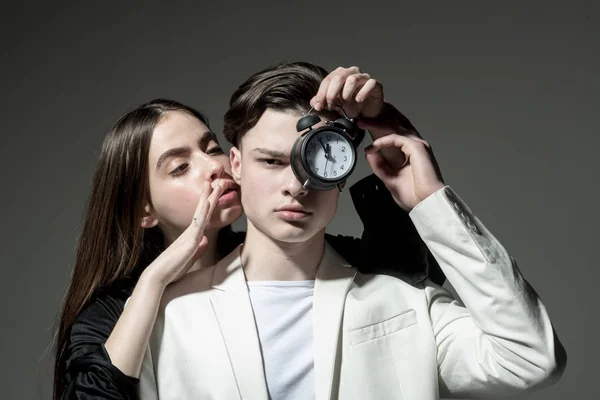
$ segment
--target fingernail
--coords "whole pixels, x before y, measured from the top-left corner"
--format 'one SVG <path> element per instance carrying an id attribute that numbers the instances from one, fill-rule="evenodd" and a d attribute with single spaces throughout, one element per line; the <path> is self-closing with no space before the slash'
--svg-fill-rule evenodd
<path id="1" fill-rule="evenodd" d="M 316 111 L 320 111 L 322 106 L 323 105 L 319 102 L 316 102 L 314 106 L 314 108 Z"/>

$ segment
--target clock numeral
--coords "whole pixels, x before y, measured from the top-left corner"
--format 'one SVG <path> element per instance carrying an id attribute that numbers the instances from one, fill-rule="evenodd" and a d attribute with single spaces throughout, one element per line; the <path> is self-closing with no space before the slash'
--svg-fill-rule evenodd
<path id="1" fill-rule="evenodd" d="M 320 168 L 316 168 L 316 172 L 318 173 L 319 169 Z"/>
<path id="2" fill-rule="evenodd" d="M 344 152 L 345 152 L 345 146 L 342 146 L 341 151 Z"/>
<path id="3" fill-rule="evenodd" d="M 343 170 L 344 169 L 344 165 L 341 165 L 340 168 L 341 169 Z"/>
<path id="4" fill-rule="evenodd" d="M 347 156 L 344 156 L 344 160 L 346 163 L 347 159 Z"/>
<path id="5" fill-rule="evenodd" d="M 324 173 L 324 177 L 327 177 L 328 175 L 326 171 Z"/>
<path id="6" fill-rule="evenodd" d="M 337 172 L 335 169 L 333 172 L 333 176 L 337 176 Z"/>
<path id="7" fill-rule="evenodd" d="M 326 136 L 326 140 L 331 140 L 331 134 L 327 134 Z"/>
<path id="8" fill-rule="evenodd" d="M 316 143 L 315 142 L 311 143 L 312 150 L 313 149 L 317 148 L 316 147 Z"/>

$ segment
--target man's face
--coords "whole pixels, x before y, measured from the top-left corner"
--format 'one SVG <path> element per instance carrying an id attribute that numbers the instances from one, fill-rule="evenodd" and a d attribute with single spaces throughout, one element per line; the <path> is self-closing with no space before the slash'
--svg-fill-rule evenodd
<path id="1" fill-rule="evenodd" d="M 267 109 L 256 125 L 244 135 L 239 148 L 233 148 L 230 155 L 234 179 L 241 185 L 242 205 L 250 224 L 272 239 L 286 243 L 303 242 L 322 232 L 335 215 L 339 193 L 337 189 L 326 191 L 305 190 L 293 173 L 290 162 L 290 154 L 293 144 L 300 134 L 296 130 L 296 123 L 301 116 L 295 113 L 286 113 Z"/>

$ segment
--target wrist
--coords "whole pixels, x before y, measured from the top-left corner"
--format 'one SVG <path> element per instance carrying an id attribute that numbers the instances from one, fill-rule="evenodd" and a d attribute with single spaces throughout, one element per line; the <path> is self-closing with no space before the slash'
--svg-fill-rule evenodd
<path id="1" fill-rule="evenodd" d="M 164 275 L 156 265 L 150 264 L 142 273 L 137 284 L 149 289 L 164 291 L 169 282 Z"/>

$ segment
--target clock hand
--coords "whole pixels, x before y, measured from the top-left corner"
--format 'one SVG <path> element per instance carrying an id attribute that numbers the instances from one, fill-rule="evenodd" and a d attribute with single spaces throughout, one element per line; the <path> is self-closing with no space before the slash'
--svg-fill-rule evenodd
<path id="1" fill-rule="evenodd" d="M 318 140 L 321 145 L 321 146 L 327 155 L 328 152 L 320 137 L 318 137 Z"/>

